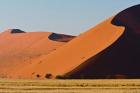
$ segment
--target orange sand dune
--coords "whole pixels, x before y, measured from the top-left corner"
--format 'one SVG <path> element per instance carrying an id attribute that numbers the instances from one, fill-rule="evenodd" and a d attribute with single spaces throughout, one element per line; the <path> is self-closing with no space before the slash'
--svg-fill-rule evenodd
<path id="1" fill-rule="evenodd" d="M 25 66 L 31 64 L 31 60 L 35 58 L 40 57 L 42 55 L 46 55 L 53 51 L 57 49 L 61 46 L 65 44 L 65 42 L 61 42 L 53 40 L 51 40 L 47 37 L 52 36 L 50 35 L 54 33 L 46 32 L 30 32 L 26 33 L 16 29 L 10 29 L 5 31 L 0 34 L 0 75 L 1 73 L 3 77 L 8 76 L 6 75 L 10 73 L 9 72 L 17 70 L 17 69 Z M 62 39 L 64 39 L 63 37 Z"/>
<path id="2" fill-rule="evenodd" d="M 39 32 L 33 33 L 26 33 L 22 31 L 16 30 L 11 33 L 7 32 L 0 34 L 0 63 L 1 73 L 5 74 L 11 78 L 33 78 L 31 79 L 38 78 L 42 79 L 46 78 L 55 78 L 59 76 L 59 78 L 99 78 L 140 78 L 140 61 L 139 57 L 140 53 L 140 20 L 139 22 L 140 14 L 140 5 L 136 5 L 125 10 L 110 18 L 98 25 L 94 27 L 82 34 L 76 37 L 60 34 L 52 33 L 51 34 Z M 13 67 L 17 67 L 15 71 Z M 65 42 L 69 42 L 66 45 Z"/>
<path id="3" fill-rule="evenodd" d="M 122 26 L 126 28 L 125 29 L 123 33 L 113 44 L 102 51 L 95 56 L 90 57 L 90 58 L 71 71 L 70 71 L 64 75 L 66 76 L 70 76 L 67 78 L 80 78 L 80 76 L 84 77 L 85 78 L 134 78 L 140 78 L 140 20 L 139 22 L 140 14 L 140 5 L 136 5 L 136 6 L 131 7 L 119 13 L 112 19 L 111 24 L 118 26 Z"/>
<path id="4" fill-rule="evenodd" d="M 43 79 L 45 76 L 45 74 L 50 73 L 55 77 L 57 75 L 62 75 L 72 70 L 84 62 L 91 57 L 98 54 L 98 53 L 102 51 L 113 43 L 122 35 L 124 31 L 124 27 L 119 27 L 111 24 L 112 17 L 104 22 L 93 28 L 81 35 L 71 41 L 57 50 L 45 56 L 42 56 L 38 59 L 32 61 L 37 64 L 31 65 L 30 65 L 18 72 L 18 75 L 20 72 L 21 76 L 21 77 L 32 78 L 36 78 L 36 76 L 34 76 L 39 74 Z M 41 62 L 41 63 L 38 62 L 42 61 Z M 14 75 L 17 76 L 17 74 Z"/>

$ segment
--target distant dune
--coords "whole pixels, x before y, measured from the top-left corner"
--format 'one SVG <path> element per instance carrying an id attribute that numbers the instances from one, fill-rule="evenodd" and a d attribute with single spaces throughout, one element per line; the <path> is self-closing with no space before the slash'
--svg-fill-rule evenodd
<path id="1" fill-rule="evenodd" d="M 76 78 L 83 78 L 87 79 L 96 78 L 96 79 L 103 78 L 140 78 L 140 58 L 139 60 L 140 52 L 140 20 L 139 22 L 140 14 L 140 4 L 135 6 L 131 7 L 104 21 L 98 25 L 90 29 L 77 37 L 68 35 L 60 34 L 45 32 L 25 32 L 20 30 L 14 29 L 13 33 L 9 30 L 0 34 L 0 71 L 1 75 L 12 78 L 30 78 L 34 79 L 38 78 L 42 79 L 47 78 Z"/>
<path id="2" fill-rule="evenodd" d="M 22 68 L 26 67 L 26 65 L 32 64 L 32 60 L 37 58 L 43 55 L 46 55 L 53 51 L 54 51 L 59 48 L 59 47 L 64 45 L 66 42 L 62 42 L 55 40 L 51 39 L 51 41 L 48 37 L 52 35 L 54 33 L 48 32 L 25 32 L 18 29 L 8 29 L 0 34 L 0 73 L 1 77 L 9 77 L 10 73 L 17 71 L 17 69 L 20 70 Z M 67 43 L 69 41 L 67 38 Z M 71 37 L 70 37 L 71 39 L 73 38 Z M 63 40 L 65 39 L 63 38 L 62 38 Z M 61 41 L 61 38 L 60 39 Z"/>

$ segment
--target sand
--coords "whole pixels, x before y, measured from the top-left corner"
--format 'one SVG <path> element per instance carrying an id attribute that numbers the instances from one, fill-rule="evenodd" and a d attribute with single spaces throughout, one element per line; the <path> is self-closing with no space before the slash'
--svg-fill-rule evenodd
<path id="1" fill-rule="evenodd" d="M 108 47 L 113 43 L 122 35 L 124 31 L 124 27 L 121 27 L 113 25 L 111 23 L 112 18 L 109 18 L 109 19 L 95 27 L 89 30 L 76 38 L 72 40 L 57 50 L 50 53 L 51 54 L 41 56 L 39 59 L 33 60 L 36 64 L 32 65 L 30 65 L 26 67 L 17 73 L 15 73 L 15 76 L 18 76 L 18 74 L 24 77 L 29 78 L 36 78 L 36 75 L 39 74 L 40 76 L 40 78 L 44 78 L 47 73 L 51 73 L 53 77 L 54 77 L 58 75 L 63 75 L 68 72 L 72 70 L 84 62 L 91 57 L 96 55 Z M 38 62 L 42 61 L 41 62 L 41 63 Z"/>

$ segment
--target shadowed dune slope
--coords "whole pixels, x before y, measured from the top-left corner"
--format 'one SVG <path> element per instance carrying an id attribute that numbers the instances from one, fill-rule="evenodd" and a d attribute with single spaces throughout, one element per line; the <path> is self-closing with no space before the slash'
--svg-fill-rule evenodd
<path id="1" fill-rule="evenodd" d="M 11 29 L 10 33 L 14 34 L 19 33 L 25 33 L 25 32 L 19 29 Z"/>
<path id="2" fill-rule="evenodd" d="M 8 75 L 12 72 L 10 71 L 17 71 L 17 69 L 21 69 L 20 68 L 30 64 L 32 64 L 32 60 L 37 58 L 41 56 L 42 55 L 46 55 L 64 45 L 67 42 L 60 42 L 52 39 L 51 41 L 48 37 L 54 33 L 46 32 L 24 32 L 18 29 L 10 29 L 5 31 L 1 33 L 0 34 L 0 75 L 1 77 L 10 76 Z M 68 43 L 68 40 L 67 41 Z"/>
<path id="3" fill-rule="evenodd" d="M 67 35 L 62 34 L 52 33 L 48 38 L 51 40 L 62 42 L 67 42 L 73 39 L 75 36 Z"/>

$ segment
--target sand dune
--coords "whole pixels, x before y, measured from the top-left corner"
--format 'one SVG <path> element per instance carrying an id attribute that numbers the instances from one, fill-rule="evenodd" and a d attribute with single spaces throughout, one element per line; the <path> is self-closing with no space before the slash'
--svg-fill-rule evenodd
<path id="1" fill-rule="evenodd" d="M 29 77 L 34 73 L 32 77 L 36 77 L 37 76 L 34 76 L 38 74 L 44 78 L 46 73 L 51 73 L 54 77 L 58 75 L 62 75 L 72 70 L 78 66 L 83 63 L 91 57 L 96 55 L 97 54 L 102 51 L 109 46 L 114 42 L 122 35 L 124 31 L 124 27 L 120 27 L 112 25 L 111 22 L 112 18 L 109 19 L 97 26 L 93 28 L 81 35 L 71 41 L 57 50 L 49 54 L 50 55 L 43 56 L 36 60 L 33 61 L 38 62 L 42 61 L 41 62 L 41 63 L 37 65 L 32 65 L 28 67 L 23 70 L 22 75 L 29 76 Z M 15 76 L 17 76 L 16 74 Z"/>
<path id="2" fill-rule="evenodd" d="M 50 40 L 48 37 L 54 33 L 48 32 L 29 32 L 27 33 L 17 29 L 10 29 L 5 31 L 0 34 L 0 74 L 4 77 L 15 71 L 20 68 L 30 64 L 32 63 L 31 60 L 40 57 L 42 55 L 46 55 L 53 51 L 54 51 L 59 48 L 59 47 L 64 45 L 67 42 L 61 42 L 53 40 L 54 39 Z"/>
<path id="3" fill-rule="evenodd" d="M 14 35 L 8 32 L 5 32 L 0 35 L 0 52 L 1 50 L 0 56 L 0 60 L 2 60 L 0 64 L 0 69 L 2 66 L 1 72 L 8 71 L 7 75 L 12 78 L 31 78 L 33 79 L 38 78 L 42 79 L 46 78 L 54 78 L 58 77 L 65 78 L 140 78 L 140 71 L 139 67 L 140 65 L 139 61 L 140 49 L 139 50 L 140 44 L 140 24 L 139 20 L 140 14 L 139 15 L 140 9 L 140 4 L 129 8 L 108 19 L 78 36 L 74 38 L 73 36 L 66 35 L 53 33 L 41 32 L 28 33 L 22 32 L 18 30 L 14 31 Z M 18 71 L 13 69 L 9 71 L 9 66 L 11 63 L 8 61 L 12 61 L 12 65 L 14 65 L 14 61 L 16 66 L 10 66 L 11 67 L 16 67 Z M 30 60 L 26 61 L 24 60 L 30 56 Z M 18 31 L 21 34 L 17 34 Z M 23 59 L 25 62 L 22 62 Z"/>
<path id="4" fill-rule="evenodd" d="M 140 5 L 138 5 L 129 8 L 119 13 L 115 16 L 111 22 L 114 25 L 126 27 L 123 33 L 119 38 L 118 40 L 117 40 L 110 46 L 95 56 L 93 56 L 86 61 L 82 64 L 73 70 L 66 74 L 72 78 L 80 78 L 81 74 L 82 75 L 86 78 L 122 78 L 120 77 L 127 78 L 140 78 L 140 67 L 139 69 L 140 63 L 139 64 L 140 60 L 139 58 L 140 52 L 139 46 L 140 48 L 140 24 L 139 20 L 140 14 Z"/>

